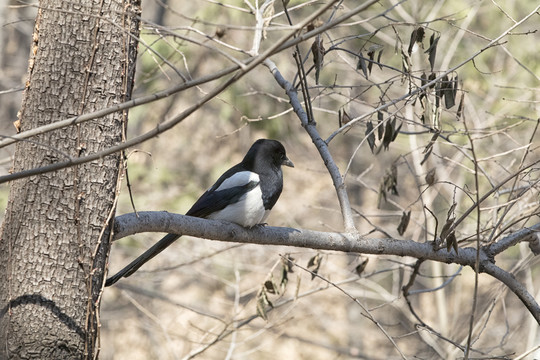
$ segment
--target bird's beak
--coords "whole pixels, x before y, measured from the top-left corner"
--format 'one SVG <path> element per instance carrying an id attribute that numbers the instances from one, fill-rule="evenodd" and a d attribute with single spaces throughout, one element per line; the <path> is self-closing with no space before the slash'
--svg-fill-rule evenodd
<path id="1" fill-rule="evenodd" d="M 289 159 L 285 157 L 282 162 L 281 165 L 284 165 L 290 167 L 294 167 L 294 166 L 293 162 Z"/>

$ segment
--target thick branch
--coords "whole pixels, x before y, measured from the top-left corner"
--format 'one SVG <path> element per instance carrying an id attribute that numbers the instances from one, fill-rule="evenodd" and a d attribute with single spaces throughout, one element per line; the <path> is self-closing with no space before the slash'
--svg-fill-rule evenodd
<path id="1" fill-rule="evenodd" d="M 180 234 L 220 241 L 266 245 L 280 245 L 346 252 L 355 252 L 369 254 L 378 254 L 408 256 L 449 263 L 457 263 L 463 265 L 474 266 L 476 250 L 472 248 L 459 248 L 459 257 L 454 251 L 448 252 L 444 249 L 434 251 L 431 243 L 420 243 L 410 240 L 398 240 L 390 238 L 366 238 L 354 233 L 345 233 L 327 232 L 281 227 L 262 226 L 249 229 L 227 222 L 204 219 L 166 212 L 139 212 L 138 216 L 133 213 L 118 216 L 115 221 L 115 227 L 114 240 L 142 232 L 162 232 Z M 481 250 L 481 261 L 490 261 L 489 257 Z"/>
<path id="2" fill-rule="evenodd" d="M 357 253 L 387 255 L 408 256 L 420 259 L 431 260 L 449 264 L 454 263 L 466 266 L 474 267 L 476 259 L 476 249 L 469 247 L 459 249 L 459 255 L 453 249 L 449 252 L 444 249 L 434 250 L 431 243 L 420 243 L 410 240 L 398 240 L 390 238 L 366 238 L 354 233 L 344 233 L 326 232 L 280 227 L 257 227 L 250 229 L 244 228 L 232 223 L 198 218 L 164 212 L 139 212 L 138 216 L 133 213 L 119 216 L 115 219 L 114 240 L 142 232 L 160 232 L 180 234 L 214 240 L 229 242 L 289 246 Z M 480 271 L 485 272 L 503 282 L 516 294 L 529 310 L 540 325 L 540 307 L 535 300 L 517 280 L 510 274 L 495 266 L 491 257 L 481 247 L 480 252 Z"/>
<path id="3" fill-rule="evenodd" d="M 481 271 L 486 273 L 490 275 L 503 283 L 519 298 L 536 320 L 539 325 L 540 323 L 540 307 L 532 295 L 527 291 L 526 287 L 521 284 L 512 274 L 496 266 L 493 262 L 489 262 L 482 265 Z"/>
<path id="4" fill-rule="evenodd" d="M 525 241 L 529 242 L 529 247 L 535 256 L 540 254 L 540 222 L 530 227 L 526 227 L 507 236 L 498 241 L 490 246 L 488 251 L 492 257 L 519 243 Z"/>

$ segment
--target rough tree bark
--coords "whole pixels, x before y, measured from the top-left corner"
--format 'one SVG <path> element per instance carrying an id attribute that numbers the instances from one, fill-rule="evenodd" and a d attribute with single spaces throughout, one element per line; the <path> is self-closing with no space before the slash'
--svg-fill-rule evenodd
<path id="1" fill-rule="evenodd" d="M 109 247 L 109 229 L 112 223 L 121 164 L 121 154 L 115 154 L 97 161 L 59 171 L 17 180 L 11 184 L 10 196 L 0 239 L 0 358 L 78 359 L 97 357 L 98 312 L 104 270 Z M 41 0 L 39 5 L 30 57 L 27 80 L 18 124 L 22 131 L 80 114 L 107 107 L 127 100 L 131 93 L 139 27 L 140 1 L 103 0 L 81 1 Z M 91 122 L 42 135 L 17 144 L 13 172 L 33 168 L 99 151 L 122 142 L 128 114 L 115 113 Z"/>

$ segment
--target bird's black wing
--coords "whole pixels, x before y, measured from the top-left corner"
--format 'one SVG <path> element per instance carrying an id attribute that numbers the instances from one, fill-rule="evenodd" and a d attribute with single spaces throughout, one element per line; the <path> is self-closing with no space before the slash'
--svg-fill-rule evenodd
<path id="1" fill-rule="evenodd" d="M 253 185 L 248 182 L 237 184 L 240 186 L 230 187 L 222 191 L 218 191 L 225 181 L 229 181 L 238 174 L 248 171 L 241 162 L 229 169 L 219 177 L 217 181 L 202 195 L 188 211 L 185 215 L 204 218 L 215 212 L 223 209 L 230 204 L 237 201 L 245 193 L 253 188 L 248 189 L 248 187 Z"/>
<path id="2" fill-rule="evenodd" d="M 220 191 L 213 191 L 211 189 L 204 193 L 186 214 L 187 215 L 196 217 L 205 218 L 216 212 L 224 209 L 228 206 L 237 202 L 248 192 L 258 186 L 259 182 L 257 181 L 250 181 L 244 185 L 231 187 Z"/>

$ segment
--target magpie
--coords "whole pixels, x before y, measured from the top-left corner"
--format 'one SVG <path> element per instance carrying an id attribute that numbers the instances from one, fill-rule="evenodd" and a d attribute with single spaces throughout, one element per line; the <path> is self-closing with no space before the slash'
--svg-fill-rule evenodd
<path id="1" fill-rule="evenodd" d="M 278 141 L 266 139 L 259 139 L 251 147 L 241 162 L 228 170 L 200 197 L 185 215 L 209 219 L 229 221 L 248 228 L 264 223 L 274 205 L 277 201 L 282 191 L 283 183 L 282 165 L 294 167 L 293 163 L 286 155 L 285 147 Z M 123 277 L 128 277 L 138 270 L 141 266 L 165 249 L 182 235 L 168 234 L 145 252 L 113 276 L 106 280 L 105 286 L 111 286 Z"/>

